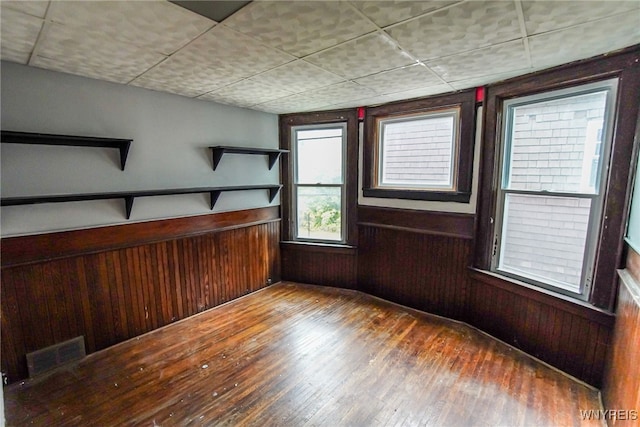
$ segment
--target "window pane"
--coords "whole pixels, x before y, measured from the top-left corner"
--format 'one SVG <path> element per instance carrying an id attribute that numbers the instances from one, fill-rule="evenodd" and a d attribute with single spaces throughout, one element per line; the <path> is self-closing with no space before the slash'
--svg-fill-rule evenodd
<path id="1" fill-rule="evenodd" d="M 580 288 L 582 270 L 591 204 L 591 200 L 579 198 L 506 194 L 501 253 L 499 269 L 578 293 Z"/>
<path id="2" fill-rule="evenodd" d="M 391 121 L 383 121 L 381 127 L 382 140 L 381 145 L 382 160 L 380 186 L 393 186 L 446 189 L 453 189 L 453 169 L 455 151 L 454 140 L 455 113 L 441 114 L 424 117 Z"/>
<path id="3" fill-rule="evenodd" d="M 340 187 L 297 187 L 297 222 L 298 226 L 297 237 L 303 238 L 342 241 L 342 227 L 341 212 L 342 196 Z"/>
<path id="4" fill-rule="evenodd" d="M 297 183 L 308 184 L 339 184 L 343 182 L 342 173 L 342 159 L 343 147 L 342 129 L 324 129 L 297 131 Z"/>
<path id="5" fill-rule="evenodd" d="M 508 177 L 505 183 L 505 188 L 520 190 L 544 190 L 556 192 L 597 193 L 599 185 L 598 179 L 602 149 L 602 138 L 607 94 L 606 90 L 600 92 L 577 96 L 568 97 L 511 108 L 511 137 L 510 164 L 507 164 Z"/>

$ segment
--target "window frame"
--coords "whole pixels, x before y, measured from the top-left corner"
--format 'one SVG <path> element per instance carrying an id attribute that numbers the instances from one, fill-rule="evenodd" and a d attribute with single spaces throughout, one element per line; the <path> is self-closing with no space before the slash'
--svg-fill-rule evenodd
<path id="1" fill-rule="evenodd" d="M 291 154 L 293 158 L 291 165 L 292 174 L 291 185 L 292 233 L 292 240 L 298 242 L 306 242 L 336 244 L 345 244 L 347 233 L 346 199 L 347 187 L 346 177 L 347 141 L 347 124 L 343 122 L 332 123 L 297 125 L 291 126 Z M 298 145 L 297 132 L 301 130 L 339 129 L 338 128 L 342 129 L 341 142 L 342 161 L 341 164 L 342 182 L 339 184 L 318 183 L 314 184 L 302 184 L 298 182 Z M 298 231 L 298 190 L 300 187 L 309 188 L 340 188 L 341 192 L 341 224 L 341 240 L 300 237 Z"/>
<path id="2" fill-rule="evenodd" d="M 606 183 L 606 174 L 609 164 L 613 134 L 612 129 L 615 104 L 617 98 L 618 84 L 617 79 L 606 79 L 601 81 L 573 86 L 558 90 L 540 92 L 521 97 L 515 97 L 503 102 L 503 115 L 505 119 L 500 130 L 499 164 L 496 209 L 494 214 L 495 222 L 494 241 L 495 248 L 490 268 L 492 272 L 502 275 L 581 300 L 586 300 L 591 288 L 597 241 L 600 234 L 597 226 L 601 221 Z M 597 176 L 599 191 L 594 193 L 561 191 L 533 190 L 521 190 L 509 188 L 507 182 L 510 175 L 513 140 L 509 135 L 513 133 L 514 108 L 542 102 L 563 99 L 596 93 L 606 91 L 605 114 L 603 121 L 603 145 L 599 156 L 603 161 L 599 162 Z M 504 242 L 502 238 L 505 232 L 506 199 L 508 194 L 555 197 L 562 198 L 590 199 L 589 219 L 585 242 L 585 251 L 582 262 L 580 282 L 580 292 L 574 292 L 536 278 L 532 275 L 520 274 L 500 267 L 504 253 L 502 249 Z"/>
<path id="3" fill-rule="evenodd" d="M 465 203 L 469 202 L 471 195 L 473 168 L 473 156 L 476 120 L 475 89 L 414 100 L 392 103 L 366 109 L 364 124 L 365 132 L 363 144 L 363 196 L 367 197 L 433 201 L 447 201 Z M 379 127 L 380 123 L 399 119 L 440 113 L 444 111 L 458 109 L 458 119 L 454 131 L 454 150 L 457 155 L 452 165 L 453 181 L 455 185 L 455 190 L 419 187 L 413 188 L 398 186 L 380 185 L 379 173 L 382 169 L 380 150 Z"/>
<path id="4" fill-rule="evenodd" d="M 297 244 L 339 247 L 355 247 L 357 243 L 357 187 L 358 147 L 358 118 L 356 109 L 348 109 L 318 112 L 285 114 L 279 116 L 280 140 L 280 147 L 291 151 L 292 131 L 293 126 L 333 124 L 344 123 L 346 127 L 346 155 L 343 161 L 345 169 L 343 178 L 346 186 L 344 197 L 345 203 L 343 210 L 345 230 L 342 243 L 336 241 L 296 240 L 294 219 L 297 213 L 292 210 L 293 182 L 293 158 L 290 153 L 284 153 L 281 157 L 280 166 L 283 188 L 281 192 L 282 242 L 293 242 Z"/>
<path id="5" fill-rule="evenodd" d="M 595 260 L 591 290 L 584 298 L 588 304 L 598 309 L 613 310 L 617 289 L 617 270 L 623 262 L 624 231 L 629 209 L 633 159 L 638 151 L 638 145 L 635 141 L 636 125 L 640 109 L 640 48 L 636 46 L 616 53 L 580 61 L 488 86 L 485 92 L 485 124 L 482 136 L 480 184 L 477 211 L 477 229 L 473 261 L 476 272 L 498 278 L 508 286 L 528 287 L 526 283 L 490 272 L 496 223 L 494 219 L 497 200 L 497 188 L 499 184 L 500 134 L 504 117 L 503 103 L 509 99 L 611 79 L 618 78 L 618 94 L 613 111 L 614 118 L 611 130 L 613 134 L 609 164 L 603 189 L 604 202 L 601 221 L 598 225 L 599 236 L 595 249 Z M 584 304 L 581 300 L 544 289 L 531 286 L 527 292 L 540 292 Z"/>

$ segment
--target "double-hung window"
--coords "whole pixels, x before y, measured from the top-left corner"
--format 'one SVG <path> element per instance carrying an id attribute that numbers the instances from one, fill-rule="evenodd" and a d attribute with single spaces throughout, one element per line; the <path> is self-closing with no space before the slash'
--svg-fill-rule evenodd
<path id="1" fill-rule="evenodd" d="M 345 185 L 346 123 L 295 126 L 291 128 L 291 143 L 293 160 L 292 201 L 293 236 L 295 240 L 337 243 L 344 243 L 346 234 L 345 206 L 346 189 Z"/>
<path id="2" fill-rule="evenodd" d="M 492 271 L 571 296 L 586 299 L 591 285 L 600 227 L 607 166 L 611 147 L 613 115 L 618 79 L 613 79 L 570 88 L 505 100 L 503 104 L 503 118 L 501 140 L 501 157 L 495 218 L 496 222 L 492 260 Z"/>

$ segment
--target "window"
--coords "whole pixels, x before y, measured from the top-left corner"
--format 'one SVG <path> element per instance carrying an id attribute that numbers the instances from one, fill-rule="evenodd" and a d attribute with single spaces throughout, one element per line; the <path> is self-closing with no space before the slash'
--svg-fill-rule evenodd
<path id="1" fill-rule="evenodd" d="M 617 88 L 617 78 L 597 83 L 506 100 L 503 104 L 504 121 L 501 133 L 500 172 L 495 216 L 496 222 L 492 269 L 496 272 L 565 294 L 584 299 L 588 297 L 592 280 L 603 202 L 606 166 L 610 151 L 614 107 Z"/>
<path id="2" fill-rule="evenodd" d="M 430 113 L 377 120 L 379 171 L 376 177 L 376 188 L 401 188 L 452 191 L 456 190 L 455 172 L 457 161 L 457 124 L 459 120 L 459 108 Z"/>
<path id="3" fill-rule="evenodd" d="M 474 91 L 466 91 L 460 93 L 393 104 L 368 109 L 365 120 L 366 135 L 365 140 L 365 184 L 363 193 L 365 197 L 374 197 L 468 202 L 471 190 L 471 182 L 475 104 Z"/>
<path id="4" fill-rule="evenodd" d="M 346 190 L 345 185 L 346 124 L 334 124 L 295 126 L 291 128 L 293 164 L 293 186 L 294 240 L 303 240 L 335 242 L 341 243 L 345 241 L 345 219 L 344 211 Z"/>

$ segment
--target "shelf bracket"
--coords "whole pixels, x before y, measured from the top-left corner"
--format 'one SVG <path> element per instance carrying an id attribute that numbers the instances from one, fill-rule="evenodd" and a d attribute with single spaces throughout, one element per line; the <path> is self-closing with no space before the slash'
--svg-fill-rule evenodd
<path id="1" fill-rule="evenodd" d="M 215 191 L 211 191 L 210 194 L 210 209 L 213 210 L 218 199 L 221 193 L 220 189 Z"/>
<path id="2" fill-rule="evenodd" d="M 224 148 L 213 148 L 212 150 L 213 170 L 215 171 L 225 151 Z"/>
<path id="3" fill-rule="evenodd" d="M 135 197 L 133 196 L 126 196 L 124 197 L 125 203 L 126 219 L 130 219 L 131 214 L 134 201 Z"/>
<path id="4" fill-rule="evenodd" d="M 273 152 L 275 153 L 270 153 L 268 154 L 269 160 L 269 170 L 271 170 L 277 161 L 281 154 L 280 152 Z"/>
<path id="5" fill-rule="evenodd" d="M 126 141 L 128 142 L 124 143 L 119 147 L 120 155 L 121 170 L 124 171 L 127 158 L 129 150 L 131 145 L 131 141 Z"/>
<path id="6" fill-rule="evenodd" d="M 269 188 L 269 201 L 270 203 L 273 202 L 273 201 L 280 190 L 280 187 L 275 187 L 277 188 Z"/>

